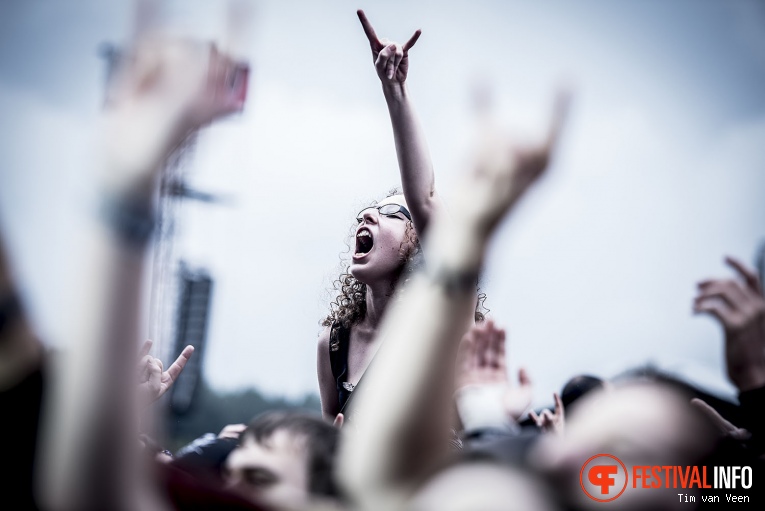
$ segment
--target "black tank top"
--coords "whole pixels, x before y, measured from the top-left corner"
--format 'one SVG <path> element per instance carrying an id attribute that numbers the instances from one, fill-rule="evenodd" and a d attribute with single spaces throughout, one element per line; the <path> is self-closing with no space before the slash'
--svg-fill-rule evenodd
<path id="1" fill-rule="evenodd" d="M 348 354 L 350 342 L 350 329 L 344 327 L 338 323 L 333 323 L 330 333 L 329 354 L 332 373 L 336 383 L 336 389 L 338 397 L 339 408 L 342 413 L 351 397 L 354 388 L 354 385 L 347 381 L 348 375 Z"/>

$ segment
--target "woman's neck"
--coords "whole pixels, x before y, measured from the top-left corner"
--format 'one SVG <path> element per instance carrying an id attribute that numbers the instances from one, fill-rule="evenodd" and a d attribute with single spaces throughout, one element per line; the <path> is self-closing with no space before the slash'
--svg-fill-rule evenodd
<path id="1" fill-rule="evenodd" d="M 376 285 L 367 285 L 366 296 L 366 313 L 364 318 L 360 323 L 363 327 L 376 330 L 379 325 L 392 293 L 391 282 L 387 281 Z"/>

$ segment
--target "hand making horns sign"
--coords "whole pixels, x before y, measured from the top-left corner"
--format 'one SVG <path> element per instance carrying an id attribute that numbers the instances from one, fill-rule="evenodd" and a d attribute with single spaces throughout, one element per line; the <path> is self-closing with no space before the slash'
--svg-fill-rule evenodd
<path id="1" fill-rule="evenodd" d="M 358 10 L 357 13 L 365 33 L 369 41 L 373 56 L 373 59 L 379 78 L 384 81 L 389 80 L 403 83 L 406 79 L 408 70 L 408 51 L 415 45 L 421 34 L 419 28 L 403 46 L 398 43 L 385 40 L 387 39 L 379 40 L 371 24 L 362 10 Z"/>

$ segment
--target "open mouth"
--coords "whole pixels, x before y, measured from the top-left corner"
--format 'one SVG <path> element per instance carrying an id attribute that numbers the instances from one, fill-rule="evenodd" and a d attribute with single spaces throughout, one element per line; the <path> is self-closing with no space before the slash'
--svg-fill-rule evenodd
<path id="1" fill-rule="evenodd" d="M 370 252 L 374 244 L 372 234 L 367 228 L 363 228 L 358 231 L 356 235 L 356 239 L 355 256 L 360 257 Z"/>

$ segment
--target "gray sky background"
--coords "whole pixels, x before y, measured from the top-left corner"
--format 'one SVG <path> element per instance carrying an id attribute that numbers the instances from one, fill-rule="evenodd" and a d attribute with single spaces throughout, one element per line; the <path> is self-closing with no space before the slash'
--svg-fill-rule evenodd
<path id="1" fill-rule="evenodd" d="M 270 393 L 294 396 L 316 390 L 315 341 L 348 230 L 358 209 L 399 183 L 392 136 L 381 90 L 355 10 L 364 8 L 380 36 L 405 41 L 417 27 L 424 33 L 411 54 L 410 86 L 429 140 L 440 190 L 447 197 L 465 162 L 471 134 L 469 94 L 475 82 L 489 82 L 494 92 L 497 118 L 509 128 L 536 134 L 546 124 L 554 85 L 563 79 L 577 83 L 576 104 L 553 168 L 502 227 L 492 246 L 483 286 L 493 318 L 508 328 L 510 365 L 525 364 L 537 384 L 537 403 L 546 403 L 567 378 L 580 371 L 609 376 L 629 366 L 650 361 L 725 392 L 721 332 L 711 320 L 690 314 L 697 280 L 728 273 L 721 261 L 726 252 L 751 262 L 765 234 L 765 6 L 759 1 L 598 1 L 338 2 L 256 2 L 250 30 L 237 46 L 252 59 L 253 73 L 247 112 L 202 134 L 189 165 L 191 185 L 232 197 L 230 205 L 183 205 L 175 254 L 210 271 L 216 283 L 205 373 L 214 387 L 225 390 L 254 385 Z M 103 86 L 103 62 L 96 56 L 99 43 L 125 41 L 131 28 L 131 2 L 7 0 L 0 3 L 0 218 L 32 314 L 43 337 L 53 345 L 67 326 L 69 309 L 86 268 L 80 263 L 80 228 L 93 211 L 93 132 Z M 221 38 L 225 31 L 224 2 L 162 2 L 167 22 L 182 32 Z"/>

